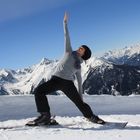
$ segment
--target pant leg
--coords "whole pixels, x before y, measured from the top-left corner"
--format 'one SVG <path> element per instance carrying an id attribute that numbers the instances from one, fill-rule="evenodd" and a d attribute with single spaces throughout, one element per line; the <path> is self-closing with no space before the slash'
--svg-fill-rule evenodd
<path id="1" fill-rule="evenodd" d="M 84 117 L 89 118 L 93 116 L 94 116 L 94 115 L 90 107 L 87 103 L 83 102 L 74 84 L 72 81 L 70 81 L 66 80 L 69 82 L 64 82 L 63 84 L 62 91 L 67 95 L 65 96 L 69 97 L 70 101 L 71 99 L 73 103 L 74 101 L 74 103 L 82 113 L 84 116 Z"/>
<path id="2" fill-rule="evenodd" d="M 59 83 L 56 77 L 52 77 L 50 80 L 40 85 L 36 88 L 34 92 L 35 100 L 36 105 L 38 113 L 39 112 L 46 112 L 50 113 L 50 108 L 47 97 L 46 95 L 56 91 L 57 90 L 59 90 Z"/>

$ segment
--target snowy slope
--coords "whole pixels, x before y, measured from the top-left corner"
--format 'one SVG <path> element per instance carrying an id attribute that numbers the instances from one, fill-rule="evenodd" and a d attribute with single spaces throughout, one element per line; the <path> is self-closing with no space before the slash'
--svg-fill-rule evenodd
<path id="1" fill-rule="evenodd" d="M 51 74 L 52 71 L 55 65 L 55 62 L 48 60 L 44 58 L 40 63 L 35 66 L 34 70 L 30 73 L 26 74 L 26 76 L 17 83 L 11 85 L 13 89 L 14 86 L 15 88 L 19 87 L 20 91 L 21 92 L 25 94 L 29 94 L 31 92 L 32 88 L 37 86 L 42 80 L 48 80 L 50 78 Z M 10 87 L 9 84 L 8 87 Z"/>
<path id="2" fill-rule="evenodd" d="M 90 59 L 85 62 L 87 63 L 82 63 L 82 68 L 81 66 L 82 70 L 81 68 L 82 74 L 83 83 L 87 78 L 87 76 L 92 68 L 95 68 L 101 66 L 109 66 L 109 64 L 104 61 L 100 59 L 95 57 L 91 57 Z M 111 64 L 110 66 L 112 66 Z"/>
<path id="3" fill-rule="evenodd" d="M 140 134 L 140 104 L 139 99 L 140 101 L 140 96 L 120 96 L 116 97 L 112 96 L 91 96 L 85 95 L 84 100 L 89 104 L 96 114 L 97 114 L 102 118 L 109 121 L 114 121 L 123 122 L 128 121 L 128 126 L 124 129 L 112 129 L 104 126 L 93 124 L 87 121 L 82 115 L 76 107 L 64 96 L 48 96 L 50 102 L 52 113 L 56 115 L 56 119 L 62 126 L 54 126 L 46 128 L 45 127 L 39 128 L 41 127 L 36 127 L 32 128 L 24 127 L 24 124 L 28 121 L 34 119 L 37 115 L 33 96 L 1 96 L 0 101 L 0 113 L 1 111 L 0 120 L 0 127 L 9 126 L 13 126 L 17 127 L 12 129 L 6 130 L 0 130 L 0 140 L 39 140 L 37 139 L 44 140 L 53 140 L 57 139 L 66 140 L 87 140 L 91 139 L 98 140 L 133 140 L 131 139 L 139 140 Z"/>

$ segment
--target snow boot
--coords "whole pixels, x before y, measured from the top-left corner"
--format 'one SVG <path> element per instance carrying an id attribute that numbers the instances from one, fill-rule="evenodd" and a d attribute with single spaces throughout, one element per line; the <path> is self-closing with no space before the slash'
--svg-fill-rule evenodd
<path id="1" fill-rule="evenodd" d="M 51 115 L 48 113 L 40 113 L 42 114 L 35 119 L 36 120 L 30 121 L 25 125 L 30 126 L 35 126 L 46 125 L 50 123 L 51 121 Z"/>
<path id="2" fill-rule="evenodd" d="M 88 119 L 87 117 L 88 121 L 99 124 L 104 125 L 106 122 L 98 117 L 99 116 L 93 116 L 89 118 Z"/>

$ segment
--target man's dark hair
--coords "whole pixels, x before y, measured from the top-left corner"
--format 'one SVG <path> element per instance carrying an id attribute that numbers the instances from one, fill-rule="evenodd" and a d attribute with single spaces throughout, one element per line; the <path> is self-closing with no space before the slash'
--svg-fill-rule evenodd
<path id="1" fill-rule="evenodd" d="M 85 52 L 83 56 L 82 57 L 83 60 L 88 60 L 91 56 L 92 52 L 91 54 L 91 51 L 89 47 L 85 45 L 81 45 L 81 48 L 82 46 L 85 50 Z"/>

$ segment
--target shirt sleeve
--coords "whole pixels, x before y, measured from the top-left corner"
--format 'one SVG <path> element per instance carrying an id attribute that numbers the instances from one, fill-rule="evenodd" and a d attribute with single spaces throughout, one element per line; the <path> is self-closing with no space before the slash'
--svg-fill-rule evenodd
<path id="1" fill-rule="evenodd" d="M 78 85 L 78 91 L 81 98 L 83 101 L 83 92 L 84 94 L 82 83 L 81 70 L 80 70 L 76 72 L 76 76 Z"/>
<path id="2" fill-rule="evenodd" d="M 69 33 L 67 25 L 67 22 L 63 22 L 64 29 L 64 33 L 65 47 L 65 52 L 70 52 L 71 54 L 72 50 L 71 44 L 70 40 Z"/>

